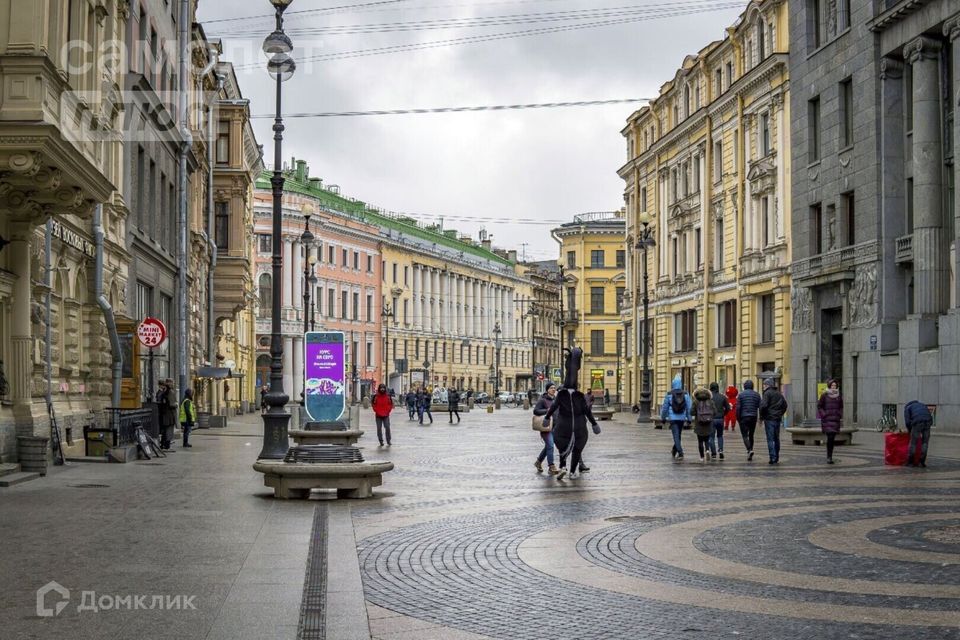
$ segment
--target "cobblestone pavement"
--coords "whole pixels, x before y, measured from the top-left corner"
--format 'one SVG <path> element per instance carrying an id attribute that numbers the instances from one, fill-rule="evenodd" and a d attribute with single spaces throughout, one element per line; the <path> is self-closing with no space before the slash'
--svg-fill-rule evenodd
<path id="1" fill-rule="evenodd" d="M 928 469 L 884 468 L 878 434 L 857 434 L 857 446 L 837 448 L 837 465 L 826 466 L 824 448 L 793 446 L 785 439 L 779 467 L 766 464 L 761 433 L 754 462 L 747 462 L 740 436 L 726 435 L 726 460 L 701 464 L 696 458 L 695 437 L 685 432 L 686 462 L 671 461 L 669 433 L 636 426 L 626 415 L 602 424 L 603 434 L 591 437 L 584 456 L 592 470 L 579 479 L 558 481 L 533 469 L 540 442 L 523 411 L 506 409 L 493 416 L 474 410 L 458 425 L 450 425 L 441 414 L 432 427 L 420 427 L 396 415 L 391 449 L 367 448 L 367 456 L 389 456 L 396 464 L 377 500 L 355 504 L 352 509 L 372 635 L 376 638 L 703 638 L 723 636 L 754 638 L 960 638 L 960 439 L 935 436 Z"/>
<path id="2" fill-rule="evenodd" d="M 781 466 L 746 460 L 740 439 L 727 434 L 725 461 L 675 463 L 669 455 L 670 433 L 637 426 L 627 415 L 603 424 L 603 434 L 591 435 L 585 458 L 592 470 L 580 479 L 558 481 L 532 467 L 541 443 L 523 410 L 507 408 L 493 415 L 474 410 L 453 426 L 439 413 L 433 426 L 419 426 L 395 414 L 392 448 L 377 448 L 370 412 L 363 414 L 361 447 L 367 460 L 391 459 L 396 465 L 371 501 L 278 501 L 251 468 L 263 433 L 257 415 L 232 422 L 228 430 L 197 432 L 193 449 L 159 460 L 122 465 L 78 464 L 53 469 L 46 478 L 0 491 L 0 638 L 296 639 L 303 599 L 321 603 L 326 638 L 478 640 L 482 638 L 697 638 L 960 639 L 960 438 L 934 437 L 929 469 L 884 468 L 878 434 L 857 434 L 857 446 L 837 449 L 838 465 L 825 465 L 823 448 L 784 445 Z M 196 607 L 129 609 L 127 603 L 96 601 L 103 611 L 77 611 L 86 590 L 114 598 L 191 596 Z M 52 580 L 71 590 L 70 604 L 60 615 L 37 617 L 36 590 Z M 325 578 L 304 595 L 306 565 L 326 536 Z M 329 510 L 329 532 L 316 538 L 317 504 Z"/>

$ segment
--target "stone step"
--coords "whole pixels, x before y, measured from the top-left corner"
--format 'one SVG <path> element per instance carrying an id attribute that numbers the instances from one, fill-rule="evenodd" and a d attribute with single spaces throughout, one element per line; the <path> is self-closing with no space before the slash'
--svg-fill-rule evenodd
<path id="1" fill-rule="evenodd" d="M 9 487 L 39 478 L 41 474 L 32 472 L 18 472 L 16 473 L 8 474 L 0 478 L 0 487 Z"/>
<path id="2" fill-rule="evenodd" d="M 0 477 L 10 474 L 19 473 L 21 469 L 19 463 L 4 463 L 0 465 Z"/>

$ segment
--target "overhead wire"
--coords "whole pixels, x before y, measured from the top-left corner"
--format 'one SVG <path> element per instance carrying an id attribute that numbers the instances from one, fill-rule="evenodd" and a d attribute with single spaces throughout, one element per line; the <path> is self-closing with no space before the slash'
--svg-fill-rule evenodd
<path id="1" fill-rule="evenodd" d="M 285 114 L 283 118 L 322 118 L 422 114 L 520 110 L 598 106 L 633 103 L 648 102 L 650 98 L 626 98 L 620 99 L 589 100 L 560 102 L 469 106 L 395 109 L 330 112 L 301 112 Z M 275 118 L 275 114 L 252 114 L 250 119 L 260 119 Z"/>

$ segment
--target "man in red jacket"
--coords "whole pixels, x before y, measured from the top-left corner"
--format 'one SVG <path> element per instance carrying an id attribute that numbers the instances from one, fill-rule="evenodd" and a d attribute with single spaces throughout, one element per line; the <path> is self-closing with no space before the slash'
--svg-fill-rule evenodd
<path id="1" fill-rule="evenodd" d="M 386 442 L 387 446 L 391 446 L 390 414 L 393 408 L 393 402 L 388 393 L 384 384 L 380 384 L 374 397 L 371 404 L 375 414 L 376 420 L 377 434 L 380 446 L 384 446 L 384 429 L 386 433 Z"/>

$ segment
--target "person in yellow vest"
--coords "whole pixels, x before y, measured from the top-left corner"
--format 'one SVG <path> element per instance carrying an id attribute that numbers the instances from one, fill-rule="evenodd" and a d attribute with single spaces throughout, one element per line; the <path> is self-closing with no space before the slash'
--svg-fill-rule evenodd
<path id="1" fill-rule="evenodd" d="M 196 421 L 196 415 L 195 406 L 193 400 L 193 393 L 192 389 L 187 389 L 184 393 L 184 398 L 180 405 L 179 418 L 183 434 L 183 448 L 193 448 L 189 443 L 189 435 Z"/>

